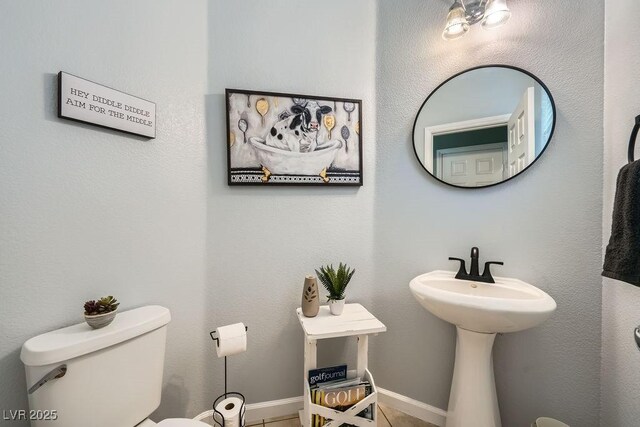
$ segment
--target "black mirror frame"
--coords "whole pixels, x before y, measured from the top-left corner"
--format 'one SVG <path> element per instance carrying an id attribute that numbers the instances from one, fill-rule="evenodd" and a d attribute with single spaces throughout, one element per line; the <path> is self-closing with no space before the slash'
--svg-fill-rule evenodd
<path id="1" fill-rule="evenodd" d="M 448 78 L 437 86 L 429 95 L 422 104 L 417 113 L 412 130 L 412 144 L 414 153 L 418 162 L 425 171 L 434 179 L 446 185 L 457 188 L 471 190 L 488 188 L 502 184 L 511 180 L 521 175 L 525 172 L 542 157 L 551 142 L 555 131 L 557 116 L 555 101 L 551 92 L 544 82 L 535 75 L 528 71 L 518 67 L 504 64 L 491 64 L 487 65 L 483 65 L 470 68 L 457 73 Z M 553 121 L 551 131 L 547 142 L 537 157 L 524 169 L 520 173 L 496 183 L 477 187 L 471 187 L 455 185 L 442 180 L 437 177 L 425 167 L 418 154 L 416 147 L 415 135 L 418 118 L 423 109 L 429 100 L 439 89 L 450 81 L 463 74 L 483 68 L 506 68 L 521 72 L 533 78 L 545 91 L 550 99 L 553 115 Z"/>

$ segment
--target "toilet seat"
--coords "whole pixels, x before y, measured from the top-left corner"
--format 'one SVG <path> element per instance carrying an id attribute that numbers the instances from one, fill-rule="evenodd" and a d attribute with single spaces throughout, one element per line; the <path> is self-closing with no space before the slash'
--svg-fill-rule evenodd
<path id="1" fill-rule="evenodd" d="M 174 418 L 170 419 L 166 419 L 162 421 L 157 424 L 158 427 L 211 427 L 210 425 L 203 422 L 191 419 L 181 418 Z"/>

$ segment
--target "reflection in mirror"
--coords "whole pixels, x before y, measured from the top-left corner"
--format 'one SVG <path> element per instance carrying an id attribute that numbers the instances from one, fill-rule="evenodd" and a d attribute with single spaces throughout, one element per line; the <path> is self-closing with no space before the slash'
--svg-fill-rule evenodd
<path id="1" fill-rule="evenodd" d="M 459 187 L 482 187 L 494 185 L 514 177 L 526 169 L 542 154 L 550 140 L 555 126 L 555 107 L 552 96 L 545 85 L 533 75 L 523 70 L 507 66 L 483 66 L 463 72 L 447 80 L 432 92 L 422 106 L 416 118 L 413 133 L 414 149 L 419 161 L 428 172 L 442 182 Z"/>

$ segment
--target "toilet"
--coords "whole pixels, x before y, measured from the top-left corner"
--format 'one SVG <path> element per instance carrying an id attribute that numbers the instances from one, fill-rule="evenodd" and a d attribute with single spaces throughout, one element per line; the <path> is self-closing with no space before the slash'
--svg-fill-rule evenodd
<path id="1" fill-rule="evenodd" d="M 149 419 L 150 414 L 158 408 L 161 397 L 167 326 L 171 319 L 169 309 L 159 306 L 145 306 L 117 314 L 113 322 L 102 329 L 93 330 L 85 322 L 43 334 L 30 339 L 23 344 L 20 357 L 25 366 L 30 410 L 43 415 L 41 420 L 31 420 L 31 427 L 211 427 L 204 422 L 188 419 L 168 419 L 157 423 Z"/>
<path id="2" fill-rule="evenodd" d="M 568 425 L 564 423 L 557 420 L 545 417 L 539 417 L 532 425 L 532 427 L 569 427 Z"/>

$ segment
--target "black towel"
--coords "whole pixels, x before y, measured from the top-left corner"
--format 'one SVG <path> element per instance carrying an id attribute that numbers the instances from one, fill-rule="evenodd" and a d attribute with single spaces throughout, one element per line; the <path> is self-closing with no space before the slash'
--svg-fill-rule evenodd
<path id="1" fill-rule="evenodd" d="M 602 275 L 610 278 L 627 282 L 636 286 L 640 286 L 640 160 L 626 165 L 621 169 L 618 176 L 614 206 L 611 236 L 606 251 Z"/>

